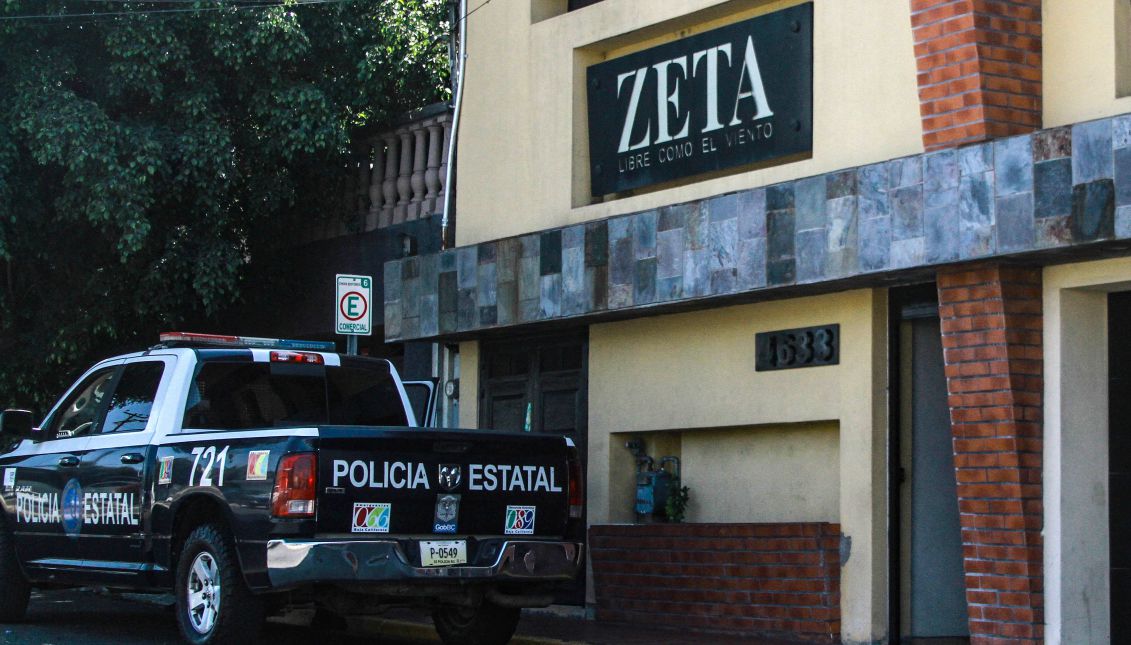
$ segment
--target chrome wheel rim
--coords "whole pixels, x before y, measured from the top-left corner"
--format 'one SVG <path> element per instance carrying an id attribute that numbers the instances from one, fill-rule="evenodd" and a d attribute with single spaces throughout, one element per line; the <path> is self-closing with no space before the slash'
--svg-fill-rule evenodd
<path id="1" fill-rule="evenodd" d="M 190 568 L 187 583 L 187 608 L 189 621 L 194 630 L 201 634 L 208 634 L 214 626 L 220 610 L 221 588 L 218 568 L 215 559 L 210 553 L 201 552 L 194 559 Z"/>

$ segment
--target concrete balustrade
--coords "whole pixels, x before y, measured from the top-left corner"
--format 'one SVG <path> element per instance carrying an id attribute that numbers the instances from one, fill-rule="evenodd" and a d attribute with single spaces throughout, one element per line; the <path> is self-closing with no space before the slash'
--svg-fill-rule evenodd
<path id="1" fill-rule="evenodd" d="M 369 231 L 432 216 L 442 211 L 446 192 L 447 152 L 451 138 L 452 109 L 445 104 L 437 104 L 412 113 L 396 127 L 362 142 L 350 162 L 340 204 L 341 211 L 355 214 L 355 219 L 331 217 L 321 222 L 312 233 L 312 239 L 325 239 L 353 233 Z"/>
<path id="2" fill-rule="evenodd" d="M 445 104 L 423 109 L 391 133 L 382 135 L 370 141 L 375 156 L 384 148 L 386 160 L 397 159 L 396 169 L 386 165 L 382 185 L 382 200 L 380 204 L 370 203 L 369 208 L 380 213 L 378 220 L 380 226 L 410 221 L 433 215 L 442 209 L 444 196 L 443 174 L 446 170 L 446 153 L 450 136 L 452 112 Z"/>

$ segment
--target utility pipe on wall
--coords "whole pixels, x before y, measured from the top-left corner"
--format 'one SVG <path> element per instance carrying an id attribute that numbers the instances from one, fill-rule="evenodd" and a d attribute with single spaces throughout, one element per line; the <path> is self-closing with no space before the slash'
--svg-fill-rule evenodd
<path id="1" fill-rule="evenodd" d="M 459 31 L 459 60 L 456 76 L 456 90 L 451 134 L 447 153 L 448 159 L 444 186 L 445 190 L 444 205 L 441 224 L 441 249 L 449 248 L 450 215 L 452 206 L 452 196 L 454 192 L 452 181 L 455 165 L 455 153 L 457 145 L 464 81 L 465 66 L 467 58 L 467 5 L 466 0 L 460 0 L 457 24 Z M 453 238 L 450 245 L 454 246 Z"/>

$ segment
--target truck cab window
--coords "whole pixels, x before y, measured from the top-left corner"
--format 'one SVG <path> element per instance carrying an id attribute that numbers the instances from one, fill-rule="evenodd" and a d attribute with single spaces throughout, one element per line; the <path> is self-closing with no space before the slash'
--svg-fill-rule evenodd
<path id="1" fill-rule="evenodd" d="M 183 427 L 198 429 L 230 430 L 326 423 L 338 425 L 401 426 L 407 425 L 407 418 L 399 390 L 387 367 L 377 364 L 371 367 L 329 367 L 302 365 L 231 362 L 203 362 L 190 386 Z"/>
<path id="2" fill-rule="evenodd" d="M 267 363 L 243 363 L 207 362 L 202 364 L 193 380 L 183 423 L 184 428 L 228 430 L 285 426 L 325 422 L 327 416 L 324 378 L 320 374 L 274 369 Z"/>
<path id="3" fill-rule="evenodd" d="M 407 425 L 407 418 L 402 400 L 393 379 L 386 369 L 365 369 L 343 367 L 327 369 L 328 391 L 330 402 L 330 423 L 342 425 L 401 426 Z"/>
<path id="4" fill-rule="evenodd" d="M 102 433 L 113 433 L 142 431 L 146 428 L 155 397 L 164 369 L 164 363 L 159 361 L 146 361 L 126 365 L 114 390 L 102 429 Z"/>
<path id="5" fill-rule="evenodd" d="M 97 371 L 85 379 L 63 403 L 47 425 L 45 439 L 62 439 L 92 434 L 116 368 L 109 367 Z"/>

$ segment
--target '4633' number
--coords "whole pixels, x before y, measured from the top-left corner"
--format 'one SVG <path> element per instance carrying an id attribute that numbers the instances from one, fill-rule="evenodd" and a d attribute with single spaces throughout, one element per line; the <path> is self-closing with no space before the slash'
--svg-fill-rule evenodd
<path id="1" fill-rule="evenodd" d="M 224 480 L 224 474 L 229 446 L 225 446 L 218 453 L 215 446 L 199 446 L 192 449 L 194 460 L 189 479 L 188 486 L 195 485 L 197 474 L 199 466 L 199 486 L 213 486 L 213 467 L 217 469 L 216 486 L 223 486 Z"/>

